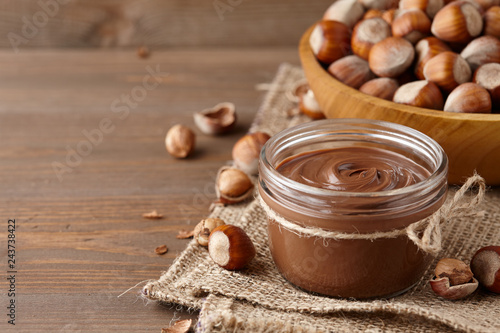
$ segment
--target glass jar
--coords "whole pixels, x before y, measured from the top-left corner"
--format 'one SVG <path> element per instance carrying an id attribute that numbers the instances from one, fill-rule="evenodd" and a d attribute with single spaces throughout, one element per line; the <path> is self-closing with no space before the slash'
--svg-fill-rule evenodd
<path id="1" fill-rule="evenodd" d="M 341 232 L 349 234 L 383 232 L 404 228 L 431 215 L 441 207 L 446 198 L 448 161 L 443 149 L 431 138 L 406 126 L 380 121 L 361 119 L 331 119 L 306 123 L 283 131 L 273 136 L 262 149 L 259 164 L 259 194 L 268 207 L 288 221 L 302 227 Z M 419 281 L 432 258 L 421 250 L 405 235 L 394 238 L 379 238 L 374 240 L 354 239 L 343 240 L 325 239 L 301 234 L 284 227 L 272 219 L 268 219 L 268 233 L 270 250 L 274 261 L 279 271 L 288 281 L 304 290 L 330 296 L 364 298 L 394 296 L 407 290 Z M 362 147 L 383 149 L 405 156 L 427 170 L 430 176 L 422 181 L 397 189 L 374 192 L 349 192 L 325 189 L 303 184 L 285 177 L 276 170 L 283 161 L 303 153 L 341 147 Z"/>

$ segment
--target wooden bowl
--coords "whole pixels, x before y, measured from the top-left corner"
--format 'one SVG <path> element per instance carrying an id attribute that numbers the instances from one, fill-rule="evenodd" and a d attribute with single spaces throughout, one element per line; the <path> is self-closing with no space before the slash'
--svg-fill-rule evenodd
<path id="1" fill-rule="evenodd" d="M 449 159 L 449 182 L 455 184 L 463 183 L 467 177 L 471 176 L 475 170 L 485 179 L 488 185 L 500 185 L 500 114 L 475 114 L 455 113 L 433 110 L 398 104 L 368 95 L 345 85 L 330 75 L 317 61 L 309 45 L 309 36 L 315 26 L 311 26 L 302 37 L 299 46 L 299 54 L 304 71 L 310 86 L 319 104 L 327 118 L 362 118 L 383 120 L 401 124 L 413 128 L 426 134 L 434 139 L 443 147 Z"/>

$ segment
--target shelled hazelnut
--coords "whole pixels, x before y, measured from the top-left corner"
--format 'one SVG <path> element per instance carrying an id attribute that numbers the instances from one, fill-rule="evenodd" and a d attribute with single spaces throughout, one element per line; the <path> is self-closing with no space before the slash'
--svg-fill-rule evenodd
<path id="1" fill-rule="evenodd" d="M 473 293 L 478 288 L 478 282 L 474 277 L 472 272 L 468 265 L 462 261 L 457 259 L 446 258 L 440 260 L 437 264 L 435 270 L 435 276 L 430 282 L 431 287 L 436 294 L 446 299 L 455 300 L 466 297 Z"/>
<path id="2" fill-rule="evenodd" d="M 408 9 L 400 12 L 397 16 L 392 23 L 392 32 L 393 36 L 398 37 L 402 37 L 409 41 L 410 43 L 414 44 L 423 38 L 430 34 L 431 21 L 423 11 L 419 9 L 414 8 L 412 9 Z"/>
<path id="3" fill-rule="evenodd" d="M 392 101 L 394 94 L 399 87 L 397 80 L 390 78 L 377 78 L 369 81 L 362 85 L 359 89 L 359 91 L 372 96 L 381 98 L 387 100 Z"/>
<path id="4" fill-rule="evenodd" d="M 226 224 L 222 219 L 218 218 L 207 218 L 202 220 L 198 223 L 194 229 L 193 234 L 193 238 L 202 246 L 208 247 L 208 241 L 210 234 L 213 230 L 219 226 Z"/>
<path id="5" fill-rule="evenodd" d="M 351 41 L 351 48 L 353 53 L 366 60 L 368 60 L 369 53 L 373 45 L 383 40 L 391 35 L 391 28 L 388 23 L 379 17 L 366 19 L 357 23 L 353 31 Z"/>
<path id="6" fill-rule="evenodd" d="M 178 124 L 172 127 L 167 133 L 165 141 L 166 148 L 169 153 L 173 156 L 177 158 L 185 158 L 191 154 L 194 149 L 195 145 L 195 135 L 193 131 L 189 128 L 183 125 Z"/>
<path id="7" fill-rule="evenodd" d="M 216 194 L 220 203 L 225 204 L 232 204 L 244 201 L 252 195 L 254 186 L 250 178 L 242 171 L 238 169 L 230 167 L 222 167 L 219 171 L 216 178 Z"/>
<path id="8" fill-rule="evenodd" d="M 467 82 L 460 85 L 451 92 L 446 100 L 444 107 L 444 111 L 462 113 L 491 113 L 492 107 L 491 97 L 487 90 L 479 85 L 471 82 Z"/>
<path id="9" fill-rule="evenodd" d="M 471 268 L 479 283 L 490 291 L 496 293 L 500 293 L 500 246 L 488 246 L 480 249 L 476 252 L 471 261 Z"/>

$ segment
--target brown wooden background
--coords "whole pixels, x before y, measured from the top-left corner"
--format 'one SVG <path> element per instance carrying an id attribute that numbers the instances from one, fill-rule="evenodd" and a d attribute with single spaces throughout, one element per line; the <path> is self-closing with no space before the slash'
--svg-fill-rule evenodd
<path id="1" fill-rule="evenodd" d="M 333 0 L 306 1 L 294 0 L 169 0 L 1 0 L 0 5 L 0 47 L 7 48 L 12 46 L 13 41 L 21 47 L 82 47 L 137 46 L 142 44 L 158 47 L 203 47 L 207 46 L 228 47 L 285 46 L 296 45 L 299 37 L 321 14 Z"/>

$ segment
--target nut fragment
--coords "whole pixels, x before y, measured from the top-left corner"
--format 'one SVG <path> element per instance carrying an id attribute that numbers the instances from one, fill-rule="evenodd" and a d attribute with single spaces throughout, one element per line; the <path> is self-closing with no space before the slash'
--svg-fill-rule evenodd
<path id="1" fill-rule="evenodd" d="M 439 261 L 435 269 L 435 276 L 430 282 L 431 287 L 436 294 L 447 299 L 455 300 L 463 298 L 473 293 L 478 288 L 478 281 L 473 276 L 473 274 L 468 265 L 461 260 L 449 258 L 446 258 Z"/>
<path id="2" fill-rule="evenodd" d="M 236 166 L 240 169 L 246 173 L 251 174 L 256 174 L 258 171 L 258 161 L 261 149 L 270 137 L 267 133 L 261 132 L 255 132 L 246 135 L 241 138 L 237 141 L 233 147 L 232 154 L 233 159 Z"/>
<path id="3" fill-rule="evenodd" d="M 479 284 L 475 278 L 472 278 L 471 282 L 459 285 L 451 286 L 448 277 L 441 278 L 433 278 L 430 282 L 431 287 L 436 294 L 444 298 L 452 300 L 456 300 L 464 298 L 472 294 L 477 288 Z"/>
<path id="4" fill-rule="evenodd" d="M 471 268 L 474 274 L 478 278 L 479 283 L 489 290 L 495 293 L 500 293 L 500 246 L 488 246 L 482 248 L 476 252 L 471 261 Z"/>
<path id="5" fill-rule="evenodd" d="M 177 236 L 175 237 L 178 239 L 185 239 L 192 238 L 194 235 L 194 230 L 186 231 L 187 230 L 182 230 L 180 231 L 179 231 Z"/>
<path id="6" fill-rule="evenodd" d="M 200 111 L 194 113 L 194 121 L 197 126 L 204 134 L 211 135 L 218 135 L 226 133 L 230 131 L 234 126 L 236 122 L 237 116 L 236 118 L 235 105 L 229 102 L 224 103 L 220 103 L 211 108 Z"/>
<path id="7" fill-rule="evenodd" d="M 150 56 L 150 52 L 149 48 L 145 46 L 142 46 L 137 49 L 137 53 L 138 57 L 143 58 L 148 58 Z"/>
<path id="8" fill-rule="evenodd" d="M 184 319 L 186 320 L 181 320 L 177 321 L 171 326 L 167 328 L 162 328 L 161 333 L 187 333 L 191 327 L 192 321 L 191 319 Z"/>
<path id="9" fill-rule="evenodd" d="M 251 240 L 244 230 L 239 227 L 232 225 L 223 225 L 214 229 L 210 235 L 208 247 L 210 257 L 220 266 L 228 270 L 238 270 L 243 268 L 248 265 L 251 260 L 255 257 L 256 251 L 254 246 Z"/>
<path id="10" fill-rule="evenodd" d="M 183 125 L 178 124 L 172 127 L 167 133 L 165 141 L 167 151 L 174 157 L 179 158 L 186 158 L 194 150 L 195 144 L 195 135 L 191 129 Z"/>
<path id="11" fill-rule="evenodd" d="M 147 219 L 162 219 L 163 217 L 163 215 L 158 213 L 156 210 L 154 210 L 148 213 L 144 213 L 142 216 Z"/>
<path id="12" fill-rule="evenodd" d="M 201 220 L 195 228 L 193 238 L 196 239 L 199 244 L 203 246 L 208 246 L 208 240 L 211 232 L 217 227 L 226 223 L 220 218 L 207 218 L 202 220 Z"/>
<path id="13" fill-rule="evenodd" d="M 166 245 L 162 245 L 155 248 L 155 253 L 159 255 L 162 255 L 168 252 L 168 249 Z"/>
<path id="14" fill-rule="evenodd" d="M 248 198 L 252 195 L 254 186 L 250 178 L 242 171 L 238 169 L 229 167 L 222 167 L 219 171 L 216 180 L 216 193 L 220 202 L 224 204 L 231 204 L 238 203 Z"/>

